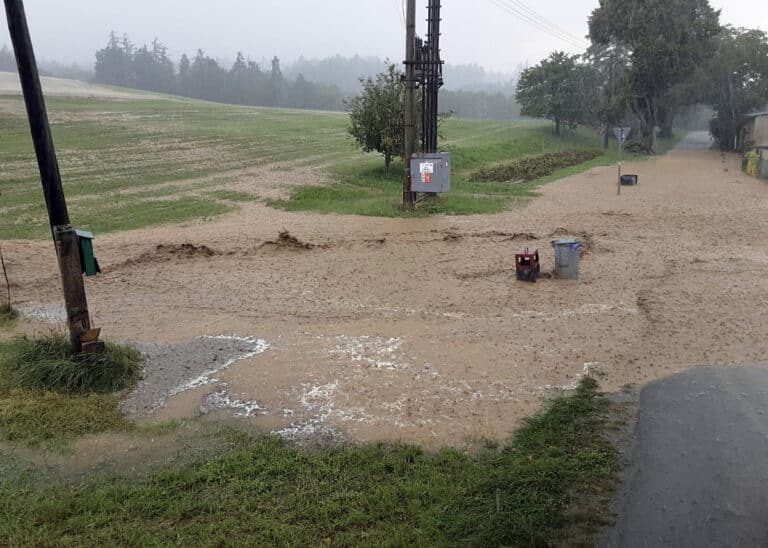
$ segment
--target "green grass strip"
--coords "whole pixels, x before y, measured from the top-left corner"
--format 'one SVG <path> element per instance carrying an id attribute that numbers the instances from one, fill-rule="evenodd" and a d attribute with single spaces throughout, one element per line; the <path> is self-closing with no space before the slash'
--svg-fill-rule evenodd
<path id="1" fill-rule="evenodd" d="M 276 437 L 229 433 L 225 443 L 233 448 L 223 456 L 157 472 L 141 482 L 102 477 L 85 484 L 39 487 L 39 482 L 0 480 L 5 496 L 0 499 L 0 545 L 138 545 L 387 546 L 540 546 L 554 545 L 573 532 L 573 505 L 599 495 L 618 469 L 617 455 L 605 438 L 608 404 L 593 381 L 587 378 L 573 395 L 553 401 L 544 412 L 528 421 L 504 448 L 490 446 L 474 455 L 449 448 L 436 453 L 406 444 L 381 444 L 300 450 Z M 586 546 L 594 530 L 587 528 Z"/>

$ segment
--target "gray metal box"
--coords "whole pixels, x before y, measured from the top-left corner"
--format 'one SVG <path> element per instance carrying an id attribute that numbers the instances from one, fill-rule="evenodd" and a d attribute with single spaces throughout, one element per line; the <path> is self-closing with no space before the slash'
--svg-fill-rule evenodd
<path id="1" fill-rule="evenodd" d="M 451 153 L 424 153 L 412 155 L 411 163 L 411 189 L 413 192 L 436 193 L 445 193 L 451 191 Z"/>

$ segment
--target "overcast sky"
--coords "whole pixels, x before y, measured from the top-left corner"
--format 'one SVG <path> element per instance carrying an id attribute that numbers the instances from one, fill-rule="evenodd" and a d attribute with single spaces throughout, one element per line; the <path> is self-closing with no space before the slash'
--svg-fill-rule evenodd
<path id="1" fill-rule="evenodd" d="M 92 65 L 95 50 L 105 45 L 109 31 L 127 32 L 134 42 L 140 44 L 158 37 L 168 45 L 174 58 L 185 52 L 193 53 L 199 47 L 216 58 L 231 59 L 239 49 L 258 61 L 276 55 L 287 61 L 300 57 L 322 57 L 336 54 L 387 57 L 399 61 L 403 58 L 404 38 L 402 0 L 26 0 L 25 4 L 38 57 Z M 511 73 L 522 63 L 535 63 L 557 48 L 573 52 L 581 51 L 572 41 L 587 35 L 587 18 L 599 0 L 522 0 L 525 4 L 569 36 L 565 40 L 545 34 L 518 16 L 502 8 L 499 4 L 513 5 L 521 0 L 443 0 L 443 46 L 445 59 L 452 63 L 477 63 L 489 69 Z M 723 10 L 722 22 L 742 26 L 768 28 L 768 0 L 713 0 L 712 5 Z M 0 11 L 0 44 L 9 42 L 4 12 Z M 423 33 L 426 0 L 417 0 L 420 29 Z"/>

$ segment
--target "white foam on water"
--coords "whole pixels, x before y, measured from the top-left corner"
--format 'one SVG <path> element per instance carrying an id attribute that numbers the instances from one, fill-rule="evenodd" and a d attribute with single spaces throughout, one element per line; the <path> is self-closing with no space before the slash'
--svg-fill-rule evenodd
<path id="1" fill-rule="evenodd" d="M 402 363 L 395 358 L 405 339 L 399 337 L 391 338 L 364 336 L 359 337 L 345 336 L 331 338 L 337 343 L 328 353 L 333 356 L 349 360 L 354 363 L 363 365 L 382 370 L 396 370 L 406 368 L 408 364 Z"/>
<path id="2" fill-rule="evenodd" d="M 35 321 L 39 321 L 51 324 L 59 324 L 67 322 L 67 315 L 65 307 L 61 305 L 46 304 L 34 304 L 18 307 L 17 310 L 22 318 Z"/>
<path id="3" fill-rule="evenodd" d="M 210 407 L 216 409 L 236 411 L 235 416 L 243 418 L 249 418 L 255 416 L 264 415 L 268 414 L 268 410 L 257 401 L 250 401 L 235 399 L 232 398 L 228 390 L 226 388 L 208 395 L 206 399 L 206 407 Z"/>
<path id="4" fill-rule="evenodd" d="M 591 376 L 592 371 L 603 369 L 604 364 L 600 362 L 589 362 L 584 364 L 582 372 L 577 375 L 572 383 L 560 386 L 554 385 L 545 385 L 540 387 L 540 390 L 574 391 L 577 390 L 582 380 L 587 377 Z"/>

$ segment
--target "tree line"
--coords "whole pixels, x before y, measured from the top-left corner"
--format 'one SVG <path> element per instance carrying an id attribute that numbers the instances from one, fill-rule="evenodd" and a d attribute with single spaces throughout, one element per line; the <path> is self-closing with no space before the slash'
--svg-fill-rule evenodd
<path id="1" fill-rule="evenodd" d="M 83 81 L 90 81 L 93 77 L 92 71 L 83 68 L 75 64 L 65 64 L 54 61 L 43 59 L 38 60 L 40 76 L 52 76 Z M 16 72 L 17 70 L 14 53 L 5 43 L 0 48 L 0 71 L 5 72 Z"/>
<path id="2" fill-rule="evenodd" d="M 157 39 L 150 44 L 136 47 L 126 35 L 119 37 L 113 32 L 110 36 L 107 46 L 96 53 L 94 81 L 98 83 L 178 95 L 193 98 L 225 103 L 254 106 L 331 110 L 343 109 L 343 95 L 337 86 L 309 82 L 300 73 L 294 80 L 284 77 L 277 56 L 272 61 L 270 67 L 266 68 L 248 59 L 240 51 L 231 67 L 223 67 L 217 61 L 200 50 L 191 58 L 186 54 L 182 55 L 177 67 L 169 57 L 167 47 Z"/>
<path id="3" fill-rule="evenodd" d="M 269 66 L 264 67 L 238 53 L 232 66 L 225 66 L 199 49 L 193 57 L 183 54 L 177 64 L 169 58 L 167 46 L 158 40 L 138 47 L 125 35 L 120 36 L 112 32 L 106 46 L 96 53 L 95 73 L 73 65 L 63 65 L 48 61 L 41 61 L 41 74 L 76 79 L 104 84 L 172 94 L 211 101 L 255 106 L 297 108 L 342 111 L 349 97 L 359 93 L 361 77 L 375 74 L 386 64 L 378 58 L 346 58 L 339 56 L 318 60 L 300 59 L 283 70 L 279 59 L 275 58 Z M 449 81 L 456 85 L 441 92 L 442 109 L 462 118 L 486 120 L 516 120 L 521 118 L 520 107 L 508 90 L 513 88 L 514 82 L 503 84 L 487 83 L 484 69 L 471 65 L 450 67 Z M 0 71 L 16 72 L 14 53 L 4 44 L 0 49 Z M 479 89 L 457 89 L 461 83 L 465 85 L 474 78 Z"/>
<path id="4" fill-rule="evenodd" d="M 273 59 L 270 66 L 263 67 L 239 52 L 232 66 L 225 67 L 199 49 L 193 58 L 184 53 L 177 64 L 169 57 L 167 48 L 159 39 L 137 48 L 126 35 L 120 36 L 112 32 L 106 46 L 97 52 L 94 79 L 96 83 L 167 93 L 188 97 L 226 103 L 256 106 L 344 111 L 346 100 L 356 92 L 350 90 L 350 70 L 355 69 L 369 71 L 378 60 L 370 59 L 336 57 L 314 62 L 301 59 L 290 68 L 290 75 L 285 75 L 278 58 Z M 464 118 L 508 120 L 520 118 L 520 109 L 513 97 L 500 92 L 464 91 L 445 91 L 442 98 L 446 110 Z M 360 90 L 360 74 L 355 74 L 356 90 Z M 309 70 L 310 78 L 305 77 L 302 68 Z M 466 67 L 457 67 L 457 71 L 468 71 Z"/>
<path id="5" fill-rule="evenodd" d="M 558 133 L 562 126 L 587 125 L 603 129 L 607 145 L 611 128 L 620 125 L 633 125 L 640 147 L 653 151 L 656 137 L 670 137 L 676 119 L 689 112 L 692 105 L 703 104 L 710 106 L 715 112 L 709 125 L 722 150 L 733 150 L 739 125 L 746 114 L 756 109 L 764 109 L 768 101 L 768 36 L 763 31 L 720 25 L 720 12 L 712 8 L 708 0 L 647 0 L 641 3 L 631 0 L 602 0 L 589 19 L 590 47 L 582 56 L 555 52 L 537 65 L 523 71 L 517 87 L 516 97 L 524 115 L 552 120 Z"/>
<path id="6" fill-rule="evenodd" d="M 10 72 L 14 72 L 17 70 L 15 58 L 13 52 L 9 49 L 7 45 L 3 45 L 0 49 L 0 71 Z"/>

